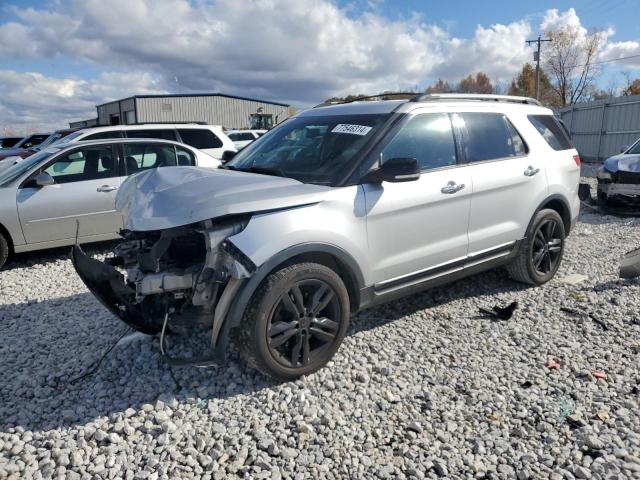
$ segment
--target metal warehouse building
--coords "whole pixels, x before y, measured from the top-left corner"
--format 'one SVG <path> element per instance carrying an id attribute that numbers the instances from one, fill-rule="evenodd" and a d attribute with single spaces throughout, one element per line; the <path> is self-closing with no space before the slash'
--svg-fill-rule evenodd
<path id="1" fill-rule="evenodd" d="M 107 125 L 153 123 L 174 123 L 197 122 L 222 126 L 228 129 L 268 129 L 292 115 L 294 110 L 287 104 L 215 93 L 197 94 L 137 95 L 97 106 L 97 125 L 102 126 Z M 81 126 L 82 122 L 74 122 L 70 124 Z"/>

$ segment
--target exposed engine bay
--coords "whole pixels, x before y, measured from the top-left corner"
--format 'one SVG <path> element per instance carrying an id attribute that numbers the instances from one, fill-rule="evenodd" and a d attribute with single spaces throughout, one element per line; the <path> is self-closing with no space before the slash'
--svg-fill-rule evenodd
<path id="1" fill-rule="evenodd" d="M 122 231 L 123 240 L 114 248 L 114 256 L 102 262 L 88 257 L 78 246 L 74 247 L 72 256 L 75 268 L 87 286 L 107 308 L 134 329 L 147 334 L 162 333 L 161 345 L 168 322 L 173 332 L 180 332 L 180 326 L 197 324 L 210 333 L 211 347 L 215 349 L 223 322 L 231 301 L 242 283 L 242 279 L 250 277 L 257 267 L 226 239 L 242 231 L 250 220 L 250 214 L 213 220 L 208 220 L 194 224 L 158 231 L 138 232 Z M 174 363 L 195 364 L 200 362 L 184 359 Z"/>

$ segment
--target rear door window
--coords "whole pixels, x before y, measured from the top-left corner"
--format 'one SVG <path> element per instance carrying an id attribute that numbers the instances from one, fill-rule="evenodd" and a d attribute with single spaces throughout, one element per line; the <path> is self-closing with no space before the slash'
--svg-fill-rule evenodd
<path id="1" fill-rule="evenodd" d="M 152 143 L 128 143 L 123 145 L 123 149 L 126 172 L 129 175 L 154 168 L 170 166 L 177 166 L 178 162 L 176 156 L 176 151 L 173 145 L 167 145 Z"/>
<path id="2" fill-rule="evenodd" d="M 85 137 L 81 140 L 93 140 L 104 139 L 121 138 L 124 136 L 121 130 L 114 130 L 112 131 L 108 131 L 92 134 Z"/>
<path id="3" fill-rule="evenodd" d="M 463 152 L 467 162 L 477 162 L 494 160 L 525 155 L 528 149 L 522 138 L 507 118 L 502 113 L 488 113 L 474 112 L 472 113 L 460 113 L 454 114 L 454 123 L 460 130 L 463 140 Z"/>
<path id="4" fill-rule="evenodd" d="M 127 138 L 149 138 L 169 140 L 176 140 L 176 136 L 173 129 L 165 128 L 167 129 L 144 129 L 126 130 Z"/>
<path id="5" fill-rule="evenodd" d="M 183 143 L 184 143 L 198 149 L 206 149 L 221 148 L 223 145 L 221 140 L 210 130 L 203 128 L 199 129 L 191 128 L 189 129 L 178 129 L 178 132 Z"/>
<path id="6" fill-rule="evenodd" d="M 195 163 L 195 158 L 192 152 L 184 148 L 176 146 L 177 162 L 178 166 L 195 166 L 196 162 Z"/>
<path id="7" fill-rule="evenodd" d="M 542 136 L 549 146 L 553 149 L 557 151 L 565 150 L 573 148 L 571 143 L 567 135 L 553 115 L 529 115 L 528 118 L 531 123 Z"/>

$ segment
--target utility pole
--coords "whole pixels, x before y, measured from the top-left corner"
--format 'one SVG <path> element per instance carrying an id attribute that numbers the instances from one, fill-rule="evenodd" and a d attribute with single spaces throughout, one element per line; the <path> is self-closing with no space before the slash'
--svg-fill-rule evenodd
<path id="1" fill-rule="evenodd" d="M 551 42 L 551 39 L 542 39 L 540 34 L 536 40 L 528 40 L 525 42 L 529 45 L 533 44 L 537 44 L 537 51 L 534 52 L 534 61 L 536 61 L 536 67 L 535 88 L 535 97 L 538 101 L 539 97 L 539 88 L 540 66 L 540 62 L 541 42 Z"/>

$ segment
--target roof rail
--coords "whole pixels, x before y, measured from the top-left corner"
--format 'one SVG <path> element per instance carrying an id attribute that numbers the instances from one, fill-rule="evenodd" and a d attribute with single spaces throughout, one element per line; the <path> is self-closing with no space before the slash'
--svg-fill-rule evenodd
<path id="1" fill-rule="evenodd" d="M 504 95 L 482 94 L 449 93 L 448 93 L 441 94 L 423 94 L 415 96 L 411 101 L 416 102 L 449 101 L 487 101 L 524 104 L 543 106 L 538 100 L 528 97 Z"/>
<path id="2" fill-rule="evenodd" d="M 421 95 L 413 92 L 385 92 L 379 94 L 373 95 L 359 96 L 346 101 L 324 102 L 313 107 L 314 108 L 326 106 L 342 104 L 346 104 L 358 101 L 365 100 L 382 97 L 388 97 L 402 96 L 414 98 Z M 382 98 L 382 100 L 387 100 L 384 98 Z"/>

